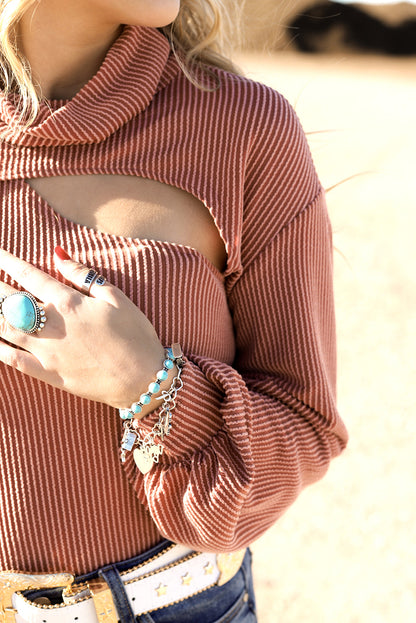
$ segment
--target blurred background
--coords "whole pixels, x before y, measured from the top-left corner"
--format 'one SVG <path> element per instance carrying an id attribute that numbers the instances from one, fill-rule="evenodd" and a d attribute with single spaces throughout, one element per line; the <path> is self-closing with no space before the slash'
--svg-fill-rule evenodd
<path id="1" fill-rule="evenodd" d="M 339 408 L 350 432 L 350 443 L 345 453 L 333 462 L 326 479 L 306 490 L 283 518 L 253 546 L 259 623 L 396 623 L 416 621 L 416 450 L 415 446 L 416 422 L 415 361 L 416 333 L 416 4 L 381 4 L 262 0 L 246 1 L 245 47 L 236 59 L 248 77 L 264 82 L 284 94 L 295 108 L 306 131 L 320 177 L 325 187 L 334 230 L 335 288 L 338 328 L 339 378 Z"/>

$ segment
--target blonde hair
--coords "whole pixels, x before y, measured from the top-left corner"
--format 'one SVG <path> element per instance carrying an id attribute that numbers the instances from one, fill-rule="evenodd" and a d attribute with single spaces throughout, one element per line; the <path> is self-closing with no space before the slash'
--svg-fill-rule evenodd
<path id="1" fill-rule="evenodd" d="M 26 60 L 23 55 L 19 53 L 16 40 L 16 28 L 18 23 L 22 16 L 37 0 L 0 0 L 0 70 L 1 68 L 0 81 L 1 87 L 4 93 L 16 92 L 20 97 L 20 107 L 22 111 L 22 117 L 31 109 L 29 116 L 31 121 L 35 117 L 38 109 L 39 103 L 37 92 L 35 87 L 32 82 L 30 69 Z"/>
<path id="2" fill-rule="evenodd" d="M 234 0 L 181 0 L 181 7 L 178 16 L 174 22 L 162 30 L 170 41 L 180 63 L 190 79 L 193 80 L 192 67 L 207 67 L 212 66 L 227 70 L 233 73 L 240 73 L 230 59 L 234 49 L 240 46 L 241 21 L 243 1 L 239 3 Z"/>
<path id="3" fill-rule="evenodd" d="M 221 68 L 235 73 L 239 72 L 229 58 L 236 43 L 236 33 L 240 32 L 238 25 L 239 10 L 234 0 L 181 0 L 180 10 L 175 22 L 161 30 L 169 40 L 179 63 L 189 79 L 202 89 L 206 87 L 195 77 L 197 68 L 212 66 Z M 38 91 L 33 83 L 30 67 L 26 59 L 19 51 L 16 39 L 16 33 L 18 22 L 26 11 L 39 0 L 0 0 L 0 87 L 4 94 L 15 93 L 20 97 L 21 118 L 29 126 L 38 114 L 40 97 Z"/>

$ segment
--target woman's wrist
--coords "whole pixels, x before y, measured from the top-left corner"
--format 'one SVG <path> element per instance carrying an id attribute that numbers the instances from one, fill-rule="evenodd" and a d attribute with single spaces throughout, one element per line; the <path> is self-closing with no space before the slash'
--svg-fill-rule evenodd
<path id="1" fill-rule="evenodd" d="M 137 389 L 134 394 L 134 399 L 129 404 L 119 407 L 120 415 L 123 419 L 142 419 L 161 406 L 161 400 L 163 393 L 169 390 L 177 373 L 177 368 L 175 364 L 175 359 L 179 354 L 182 355 L 182 351 L 173 353 L 171 348 L 165 350 L 161 344 L 157 356 L 150 359 L 159 363 L 154 364 L 153 369 L 147 367 L 146 379 Z M 149 356 L 146 361 L 150 360 Z"/>
<path id="2" fill-rule="evenodd" d="M 130 409 L 119 409 L 120 417 L 124 422 L 120 457 L 122 462 L 126 461 L 127 453 L 133 451 L 134 461 L 141 472 L 145 474 L 152 468 L 153 464 L 159 462 L 159 457 L 163 452 L 163 441 L 170 433 L 172 418 L 172 412 L 176 406 L 176 399 L 178 391 L 183 387 L 181 376 L 185 362 L 183 358 L 182 350 L 179 344 L 174 344 L 165 350 L 165 357 L 162 368 L 156 372 L 156 380 L 151 382 L 148 386 L 148 390 L 141 395 L 138 401 L 131 404 Z M 139 420 L 146 416 L 160 405 L 158 417 L 151 430 L 144 434 L 140 429 Z"/>

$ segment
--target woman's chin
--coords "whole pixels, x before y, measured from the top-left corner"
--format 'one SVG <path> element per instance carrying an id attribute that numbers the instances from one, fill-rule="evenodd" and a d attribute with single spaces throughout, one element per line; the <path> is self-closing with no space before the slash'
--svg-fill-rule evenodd
<path id="1" fill-rule="evenodd" d="M 134 21 L 129 25 L 146 26 L 160 28 L 168 25 L 174 21 L 179 13 L 180 5 L 180 0 L 155 0 L 150 6 L 143 9 Z M 146 5 L 150 3 L 146 2 L 142 3 Z"/>

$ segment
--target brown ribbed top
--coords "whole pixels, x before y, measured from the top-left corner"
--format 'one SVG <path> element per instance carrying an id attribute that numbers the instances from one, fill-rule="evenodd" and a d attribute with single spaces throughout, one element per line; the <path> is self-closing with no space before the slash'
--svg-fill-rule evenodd
<path id="1" fill-rule="evenodd" d="M 345 446 L 346 433 L 335 408 L 335 348 L 332 285 L 331 231 L 325 204 L 304 135 L 293 110 L 280 95 L 266 87 L 215 69 L 222 86 L 211 93 L 195 88 L 181 73 L 162 34 L 150 28 L 126 28 L 109 52 L 97 75 L 71 100 L 42 105 L 38 119 L 28 131 L 17 124 L 13 102 L 0 99 L 0 176 L 1 246 L 57 277 L 51 259 L 57 243 L 79 260 L 95 267 L 136 302 L 155 326 L 162 343 L 181 342 L 187 360 L 172 429 L 160 463 L 144 478 L 130 458 L 123 467 L 119 459 L 121 422 L 115 409 L 60 391 L 0 364 L 0 567 L 36 571 L 68 570 L 79 573 L 137 554 L 165 537 L 200 550 L 231 551 L 251 543 L 285 511 L 303 487 L 324 475 L 330 459 Z M 193 248 L 160 241 L 123 238 L 78 225 L 58 215 L 24 180 L 42 176 L 87 174 L 134 175 L 177 186 L 205 202 L 226 244 L 228 262 L 223 275 Z M 158 415 L 153 413 L 142 426 L 151 427 Z"/>

